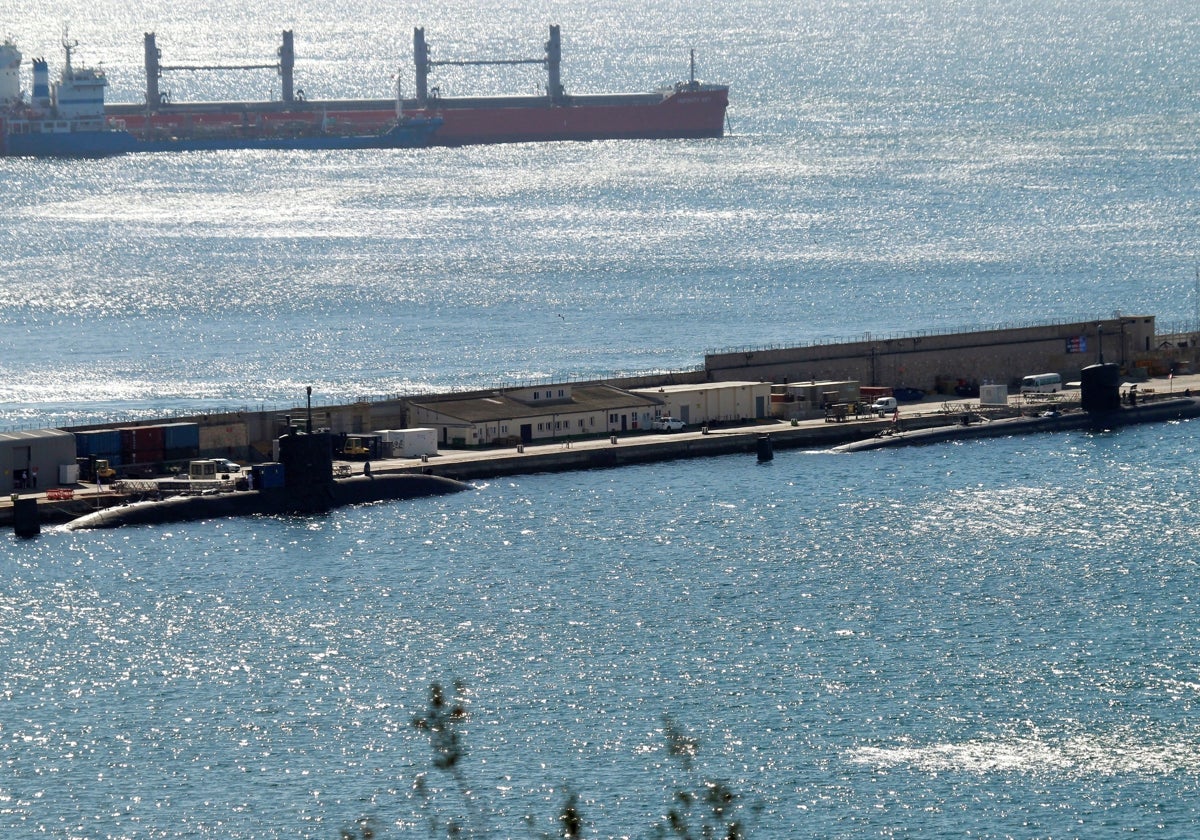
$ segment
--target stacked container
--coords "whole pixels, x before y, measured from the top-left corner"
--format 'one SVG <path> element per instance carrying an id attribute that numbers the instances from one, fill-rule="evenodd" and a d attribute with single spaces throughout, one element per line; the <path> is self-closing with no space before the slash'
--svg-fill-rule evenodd
<path id="1" fill-rule="evenodd" d="M 101 429 L 89 431 L 75 432 L 76 450 L 76 457 L 80 459 L 88 459 L 93 458 L 108 461 L 113 468 L 120 466 L 122 462 L 121 433 L 116 429 Z"/>
<path id="2" fill-rule="evenodd" d="M 188 461 L 199 457 L 199 423 L 180 422 L 180 423 L 163 424 L 159 427 L 163 430 L 163 461 Z"/>
<path id="3" fill-rule="evenodd" d="M 125 467 L 140 466 L 150 466 L 157 467 L 164 459 L 164 431 L 162 426 L 138 426 L 119 429 L 122 462 Z"/>

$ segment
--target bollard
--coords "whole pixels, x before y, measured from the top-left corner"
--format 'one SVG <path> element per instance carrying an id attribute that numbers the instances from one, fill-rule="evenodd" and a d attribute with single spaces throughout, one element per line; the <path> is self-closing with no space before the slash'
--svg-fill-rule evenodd
<path id="1" fill-rule="evenodd" d="M 762 434 L 757 437 L 757 454 L 759 463 L 773 460 L 773 443 L 770 434 Z"/>
<path id="2" fill-rule="evenodd" d="M 610 438 L 611 444 L 616 445 L 617 443 L 617 437 L 614 433 Z"/>
<path id="3" fill-rule="evenodd" d="M 36 496 L 21 497 L 17 494 L 13 494 L 13 514 L 14 532 L 19 537 L 28 538 L 36 536 L 40 533 L 40 523 Z"/>
<path id="4" fill-rule="evenodd" d="M 522 444 L 518 444 L 516 448 L 518 454 L 523 454 L 524 452 L 524 445 Z"/>

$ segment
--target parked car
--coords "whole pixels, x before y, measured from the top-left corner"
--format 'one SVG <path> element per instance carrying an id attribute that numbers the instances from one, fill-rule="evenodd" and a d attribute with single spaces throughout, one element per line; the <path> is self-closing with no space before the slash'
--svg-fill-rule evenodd
<path id="1" fill-rule="evenodd" d="M 663 416 L 655 419 L 652 424 L 653 429 L 659 431 L 679 431 L 685 428 L 683 421 L 667 416 Z"/>
<path id="2" fill-rule="evenodd" d="M 235 462 L 227 459 L 215 459 L 216 466 L 219 473 L 239 473 L 241 470 L 241 466 Z"/>

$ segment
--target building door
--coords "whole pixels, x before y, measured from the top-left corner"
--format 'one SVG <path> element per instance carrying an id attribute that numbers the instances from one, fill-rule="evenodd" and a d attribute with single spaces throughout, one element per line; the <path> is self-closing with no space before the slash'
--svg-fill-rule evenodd
<path id="1" fill-rule="evenodd" d="M 623 414 L 620 415 L 621 431 L 623 432 L 627 431 L 627 415 Z"/>
<path id="2" fill-rule="evenodd" d="M 765 398 L 762 396 L 756 396 L 756 412 L 755 419 L 762 419 L 766 416 L 765 405 Z"/>
<path id="3" fill-rule="evenodd" d="M 681 405 L 679 412 L 679 419 L 686 424 L 690 424 L 690 406 L 686 405 Z"/>
<path id="4" fill-rule="evenodd" d="M 521 424 L 520 429 L 520 439 L 523 444 L 528 444 L 532 443 L 532 423 L 528 424 Z"/>
<path id="5" fill-rule="evenodd" d="M 12 465 L 13 489 L 22 489 L 28 487 L 30 479 L 29 470 L 31 459 L 31 447 L 22 447 L 18 446 L 11 449 L 13 460 Z"/>

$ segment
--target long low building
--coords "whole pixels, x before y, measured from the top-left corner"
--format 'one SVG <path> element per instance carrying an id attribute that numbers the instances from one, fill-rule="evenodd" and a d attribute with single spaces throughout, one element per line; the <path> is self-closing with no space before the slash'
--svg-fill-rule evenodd
<path id="1" fill-rule="evenodd" d="M 470 395 L 410 401 L 410 414 L 413 425 L 437 428 L 440 445 L 448 447 L 477 447 L 508 442 L 530 443 L 648 429 L 654 417 L 661 413 L 661 401 L 605 385 L 556 384 Z"/>
<path id="2" fill-rule="evenodd" d="M 696 425 L 761 420 L 770 416 L 771 384 L 767 382 L 745 381 L 725 381 L 661 386 L 656 388 L 633 389 L 631 393 L 661 401 L 664 414 L 678 419 L 689 425 Z"/>

